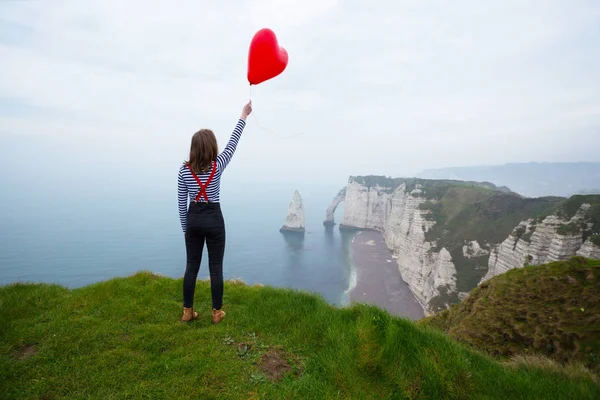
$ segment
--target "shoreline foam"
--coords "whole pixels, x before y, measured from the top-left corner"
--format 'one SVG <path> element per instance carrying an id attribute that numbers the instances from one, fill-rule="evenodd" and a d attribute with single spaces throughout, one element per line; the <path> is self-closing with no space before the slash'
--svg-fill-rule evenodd
<path id="1" fill-rule="evenodd" d="M 341 300 L 341 304 L 344 306 L 350 305 L 352 301 L 351 298 L 351 294 L 357 284 L 357 275 L 356 266 L 353 259 L 352 254 L 352 246 L 356 238 L 356 236 L 360 234 L 360 231 L 353 236 L 347 251 L 348 252 L 350 268 L 350 275 L 349 279 L 348 288 L 343 292 Z"/>

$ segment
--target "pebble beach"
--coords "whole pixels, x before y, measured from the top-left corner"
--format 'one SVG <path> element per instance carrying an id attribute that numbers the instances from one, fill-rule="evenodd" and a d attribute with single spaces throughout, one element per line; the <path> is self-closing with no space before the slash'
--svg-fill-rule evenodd
<path id="1" fill-rule="evenodd" d="M 421 306 L 416 300 L 408 285 L 402 278 L 396 262 L 392 257 L 392 253 L 387 247 L 380 232 L 372 231 L 361 231 L 356 234 L 351 245 L 351 253 L 356 275 L 356 285 L 350 292 L 350 301 L 376 305 L 387 310 L 390 314 L 416 320 L 424 318 L 424 312 Z"/>

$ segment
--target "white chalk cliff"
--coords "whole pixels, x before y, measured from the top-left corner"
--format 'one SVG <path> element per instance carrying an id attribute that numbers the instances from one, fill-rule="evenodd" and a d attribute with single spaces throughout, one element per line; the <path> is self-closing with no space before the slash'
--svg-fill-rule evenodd
<path id="1" fill-rule="evenodd" d="M 550 262 L 568 259 L 576 255 L 592 258 L 600 258 L 600 248 L 588 239 L 584 242 L 583 238 L 586 226 L 591 227 L 586 221 L 585 216 L 591 205 L 584 203 L 573 217 L 568 219 L 555 214 L 547 217 L 538 223 L 532 219 L 521 222 L 513 231 L 500 245 L 493 245 L 488 264 L 488 273 L 481 279 L 481 283 L 495 276 L 506 272 L 511 269 L 523 267 L 525 265 L 539 265 Z M 572 227 L 566 231 L 560 228 Z"/>
<path id="2" fill-rule="evenodd" d="M 383 232 L 386 244 L 392 251 L 402 277 L 409 285 L 417 299 L 429 314 L 429 300 L 439 295 L 441 291 L 448 293 L 456 292 L 456 270 L 449 252 L 444 247 L 438 251 L 433 250 L 434 244 L 425 240 L 425 232 L 436 223 L 425 218 L 431 211 L 419 209 L 419 205 L 427 200 L 419 196 L 420 192 L 418 187 L 410 192 L 406 192 L 406 185 L 402 184 L 393 191 L 389 188 L 380 186 L 366 187 L 357 182 L 350 180 L 346 188 L 346 192 L 342 227 L 348 228 L 371 229 Z"/>
<path id="3" fill-rule="evenodd" d="M 430 205 L 436 201 L 425 197 L 419 184 L 412 184 L 408 190 L 406 183 L 395 183 L 385 187 L 386 179 L 381 180 L 383 186 L 378 185 L 376 180 L 369 181 L 360 177 L 349 179 L 342 201 L 342 191 L 337 195 L 328 209 L 325 223 L 332 221 L 336 207 L 344 200 L 344 213 L 340 229 L 372 229 L 382 232 L 387 246 L 392 252 L 402 277 L 407 283 L 427 314 L 449 306 L 448 302 L 460 301 L 477 283 L 480 278 L 463 283 L 459 293 L 456 262 L 465 263 L 464 267 L 488 272 L 480 283 L 489 278 L 513 268 L 523 267 L 524 263 L 539 264 L 556 260 L 563 260 L 576 255 L 592 258 L 600 258 L 600 248 L 589 239 L 583 240 L 583 229 L 576 234 L 561 235 L 556 231 L 567 226 L 581 226 L 588 204 L 584 204 L 574 217 L 567 220 L 553 214 L 538 222 L 532 219 L 520 223 L 509 237 L 501 243 L 488 243 L 477 238 L 468 238 L 459 250 L 462 260 L 454 260 L 450 251 L 437 243 L 438 238 L 428 238 L 427 234 L 436 224 Z M 419 207 L 427 202 L 429 206 Z"/>
<path id="4" fill-rule="evenodd" d="M 305 230 L 305 218 L 304 209 L 301 197 L 299 191 L 295 190 L 292 200 L 289 205 L 288 209 L 288 213 L 285 221 L 283 225 L 280 230 L 281 232 L 287 231 L 303 233 Z"/>
<path id="5" fill-rule="evenodd" d="M 339 204 L 344 200 L 346 193 L 346 186 L 339 191 L 339 192 L 334 199 L 331 204 L 326 211 L 326 218 L 323 224 L 327 226 L 328 225 L 332 226 L 335 225 L 334 216 L 335 211 Z"/>
<path id="6" fill-rule="evenodd" d="M 484 256 L 489 254 L 489 251 L 482 248 L 476 240 L 474 240 L 463 246 L 463 256 L 470 259 L 473 258 Z"/>
<path id="7" fill-rule="evenodd" d="M 354 181 L 350 180 L 346 188 L 346 192 L 344 200 L 344 212 L 342 224 L 343 227 L 356 227 L 366 229 L 373 229 L 382 231 L 390 210 L 392 193 L 388 193 L 389 188 L 377 186 L 371 187 L 366 187 L 361 184 Z"/>
<path id="8" fill-rule="evenodd" d="M 418 187 L 410 192 L 406 192 L 406 187 L 403 183 L 390 195 L 389 204 L 385 207 L 377 208 L 386 211 L 385 217 L 381 216 L 375 220 L 378 225 L 380 217 L 386 219 L 383 225 L 384 239 L 389 248 L 393 251 L 402 277 L 409 285 L 415 296 L 425 310 L 429 313 L 429 302 L 443 290 L 447 293 L 456 292 L 456 270 L 449 252 L 444 247 L 437 251 L 433 249 L 435 244 L 427 241 L 424 235 L 436 222 L 427 220 L 426 216 L 431 211 L 419 209 L 419 204 L 426 202 L 425 198 L 419 196 L 421 192 Z"/>
<path id="9" fill-rule="evenodd" d="M 595 259 L 600 259 L 600 246 L 598 246 L 592 243 L 592 241 L 588 238 L 579 249 L 576 254 L 576 255 L 588 258 Z"/>

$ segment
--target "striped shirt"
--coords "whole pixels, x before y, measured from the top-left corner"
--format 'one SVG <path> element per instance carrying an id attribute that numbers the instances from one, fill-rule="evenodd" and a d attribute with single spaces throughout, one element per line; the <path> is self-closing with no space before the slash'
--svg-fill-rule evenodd
<path id="1" fill-rule="evenodd" d="M 225 148 L 216 158 L 216 171 L 206 190 L 209 202 L 219 202 L 220 186 L 220 180 L 222 173 L 230 161 L 235 151 L 244 128 L 247 123 L 240 117 Z M 200 189 L 199 185 L 185 164 L 179 168 L 178 179 L 178 203 L 179 215 L 182 229 L 185 233 L 187 225 L 187 213 L 188 201 L 193 202 Z M 209 178 L 211 170 L 206 173 L 201 173 L 196 175 L 204 185 Z M 202 195 L 199 200 L 203 203 L 204 199 Z"/>

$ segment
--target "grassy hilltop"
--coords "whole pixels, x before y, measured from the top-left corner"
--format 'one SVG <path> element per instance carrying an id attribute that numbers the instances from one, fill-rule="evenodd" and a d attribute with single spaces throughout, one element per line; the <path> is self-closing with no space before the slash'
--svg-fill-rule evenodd
<path id="1" fill-rule="evenodd" d="M 0 399 L 113 399 L 117 398 L 288 399 L 600 399 L 600 388 L 596 377 L 578 369 L 534 364 L 526 359 L 504 364 L 457 342 L 436 329 L 391 316 L 377 307 L 360 305 L 342 309 L 332 307 L 320 298 L 306 293 L 226 282 L 225 298 L 226 320 L 216 327 L 210 324 L 209 283 L 198 282 L 196 304 L 201 319 L 188 324 L 177 322 L 181 312 L 181 281 L 142 272 L 130 277 L 114 279 L 74 290 L 47 284 L 13 284 L 0 289 Z"/>
<path id="2" fill-rule="evenodd" d="M 550 263 L 542 266 L 532 266 L 511 270 L 484 283 L 472 291 L 463 302 L 420 322 L 440 329 L 459 341 L 491 354 L 502 357 L 533 353 L 552 358 L 562 363 L 577 361 L 600 374 L 600 260 L 587 260 L 581 257 L 575 257 L 568 261 Z"/>

